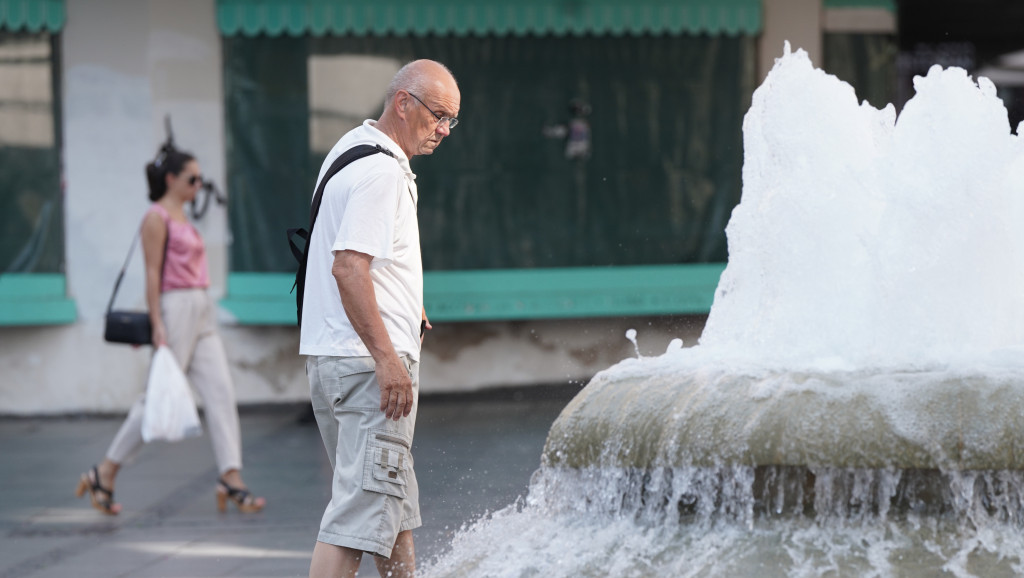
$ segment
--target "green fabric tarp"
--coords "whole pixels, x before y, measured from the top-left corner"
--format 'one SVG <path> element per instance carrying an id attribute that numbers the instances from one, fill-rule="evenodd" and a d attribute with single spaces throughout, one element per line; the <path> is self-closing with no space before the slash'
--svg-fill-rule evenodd
<path id="1" fill-rule="evenodd" d="M 0 49 L 10 56 L 0 59 L 0 83 L 31 83 L 41 76 L 51 80 L 49 99 L 0 99 L 0 114 L 14 120 L 7 125 L 13 130 L 0 135 L 0 273 L 63 273 L 64 259 L 64 227 L 60 151 L 60 136 L 59 76 L 52 71 L 60 68 L 57 59 L 59 43 L 57 37 L 46 34 L 13 33 L 0 31 Z M 46 132 L 46 126 L 52 127 L 53 133 Z M 19 116 L 29 122 L 18 123 Z"/>
<path id="2" fill-rule="evenodd" d="M 308 60 L 311 56 L 346 54 L 386 56 L 399 63 L 424 56 L 445 62 L 459 79 L 462 96 L 461 123 L 433 156 L 412 159 L 421 193 L 419 215 L 425 270 L 445 270 L 721 262 L 728 259 L 724 228 L 740 195 L 742 155 L 741 123 L 753 89 L 755 58 L 752 37 L 658 36 L 654 37 L 331 37 L 224 38 L 232 271 L 293 272 L 296 265 L 284 239 L 287 227 L 306 226 L 314 181 L 326 150 L 311 151 Z M 568 102 L 576 97 L 591 104 L 592 153 L 589 159 L 567 159 L 565 139 L 545 137 L 543 128 L 569 121 Z"/>
<path id="3" fill-rule="evenodd" d="M 896 88 L 897 78 L 896 61 L 899 50 L 895 35 L 868 33 L 826 33 L 823 37 L 824 70 L 853 86 L 860 101 L 867 101 L 876 108 L 883 108 L 896 99 Z"/>

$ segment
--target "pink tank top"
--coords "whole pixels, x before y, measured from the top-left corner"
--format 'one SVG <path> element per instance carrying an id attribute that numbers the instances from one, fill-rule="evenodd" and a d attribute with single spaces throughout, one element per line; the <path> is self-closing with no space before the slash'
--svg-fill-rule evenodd
<path id="1" fill-rule="evenodd" d="M 146 213 L 155 212 L 168 224 L 168 237 L 161 292 L 177 289 L 209 288 L 209 276 L 204 244 L 197 230 L 189 223 L 172 220 L 166 209 L 155 202 Z"/>

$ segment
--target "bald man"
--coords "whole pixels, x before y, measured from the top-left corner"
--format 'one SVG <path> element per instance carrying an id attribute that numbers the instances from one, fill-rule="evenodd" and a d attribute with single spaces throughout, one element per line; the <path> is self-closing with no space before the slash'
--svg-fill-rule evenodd
<path id="1" fill-rule="evenodd" d="M 411 530 L 420 526 L 418 491 L 411 452 L 418 398 L 418 367 L 423 331 L 430 328 L 423 306 L 422 271 L 417 214 L 418 192 L 408 159 L 431 154 L 456 125 L 461 93 L 449 70 L 437 61 L 419 60 L 407 64 L 394 76 L 385 95 L 385 108 L 378 121 L 368 120 L 342 137 L 325 159 L 318 182 L 338 156 L 357 145 L 379 146 L 382 152 L 356 160 L 327 181 L 310 243 L 301 326 L 300 353 L 308 356 L 306 366 L 315 416 L 334 472 L 331 499 L 322 519 L 310 569 L 310 577 L 354 576 L 364 552 L 373 553 L 381 576 L 413 576 L 416 560 Z"/>

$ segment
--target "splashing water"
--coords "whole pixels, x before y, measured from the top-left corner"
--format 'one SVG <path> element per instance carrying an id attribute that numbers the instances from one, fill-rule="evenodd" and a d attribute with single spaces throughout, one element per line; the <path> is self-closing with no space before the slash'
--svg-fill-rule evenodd
<path id="1" fill-rule="evenodd" d="M 629 341 L 633 344 L 637 359 L 641 359 L 642 357 L 639 350 L 637 339 L 637 331 L 632 328 L 626 331 L 625 336 Z"/>
<path id="2" fill-rule="evenodd" d="M 679 338 L 673 338 L 669 343 L 666 349 L 666 353 L 672 353 L 680 350 L 683 348 L 684 344 L 683 340 Z"/>
<path id="3" fill-rule="evenodd" d="M 1024 470 L 955 469 L 981 453 L 1024 455 L 1017 438 L 995 432 L 960 443 L 955 459 L 929 437 L 934 425 L 903 409 L 937 382 L 956 400 L 1000 391 L 1017 400 L 1024 380 L 1024 155 L 1024 141 L 1010 131 L 1006 110 L 987 79 L 972 80 L 963 70 L 934 68 L 914 81 L 916 93 L 898 117 L 892 105 L 881 110 L 857 102 L 853 88 L 813 67 L 803 50 L 792 53 L 788 46 L 756 94 L 744 122 L 743 196 L 727 227 L 730 257 L 699 345 L 687 349 L 673 342 L 662 357 L 640 357 L 634 329 L 627 333 L 638 354 L 599 374 L 587 389 L 609 383 L 614 408 L 641 407 L 642 412 L 609 414 L 594 430 L 604 433 L 628 420 L 617 438 L 606 438 L 591 455 L 576 454 L 570 436 L 598 435 L 587 429 L 552 428 L 541 469 L 535 473 L 527 499 L 479 521 L 456 536 L 450 552 L 425 567 L 425 576 L 839 576 L 1024 575 Z M 766 433 L 743 439 L 745 455 L 761 454 L 765 461 L 729 460 L 725 451 L 697 464 L 678 459 L 703 443 L 720 448 L 757 429 L 765 401 L 810 397 L 828 400 L 828 411 L 782 419 L 777 440 Z M 837 466 L 821 454 L 791 455 L 817 443 L 853 462 L 870 462 L 888 438 L 854 440 L 841 435 L 817 440 L 803 424 L 831 423 L 869 433 L 890 426 L 895 441 L 911 440 L 909 459 L 940 466 Z M 1018 404 L 1005 404 L 968 415 L 938 403 L 935 420 L 962 427 L 1022 413 Z M 673 403 L 704 409 L 706 429 L 691 432 L 686 448 L 665 431 L 694 424 L 695 415 L 678 413 Z M 751 413 L 731 415 L 729 399 L 738 399 Z M 682 402 L 665 392 L 689 382 Z M 581 420 L 571 404 L 559 421 Z M 726 384 L 740 397 L 724 396 Z M 594 405 L 593 396 L 575 405 Z"/>
<path id="4" fill-rule="evenodd" d="M 724 466 L 717 468 L 656 469 L 648 472 L 601 470 L 538 470 L 532 482 L 528 498 L 477 522 L 454 538 L 450 553 L 432 562 L 423 573 L 426 577 L 642 577 L 849 576 L 1012 576 L 1024 573 L 1020 558 L 1024 536 L 1013 524 L 994 525 L 983 501 L 973 499 L 975 484 L 1011 485 L 994 474 L 952 474 L 951 486 L 970 490 L 949 499 L 958 503 L 956 513 L 943 516 L 911 511 L 897 515 L 880 512 L 889 494 L 899 494 L 910 501 L 922 480 L 895 472 L 815 468 L 815 482 L 809 487 L 788 483 L 786 491 L 817 493 L 814 504 L 823 514 L 816 518 L 786 512 L 798 502 L 780 491 L 765 492 L 753 467 Z M 798 480 L 782 469 L 767 475 Z M 1019 472 L 1012 481 L 1021 486 Z"/>
<path id="5" fill-rule="evenodd" d="M 990 363 L 994 354 L 1006 352 L 1018 357 L 1024 340 L 1024 196 L 1024 141 L 1010 132 L 1006 109 L 987 78 L 974 83 L 963 69 L 932 67 L 927 76 L 914 78 L 916 93 L 897 119 L 892 105 L 880 111 L 865 103 L 858 107 L 852 87 L 812 67 L 803 52 L 784 56 L 757 92 L 744 123 L 743 195 L 727 227 L 729 259 L 700 343 L 705 354 L 785 367 L 843 366 L 857 368 Z"/>

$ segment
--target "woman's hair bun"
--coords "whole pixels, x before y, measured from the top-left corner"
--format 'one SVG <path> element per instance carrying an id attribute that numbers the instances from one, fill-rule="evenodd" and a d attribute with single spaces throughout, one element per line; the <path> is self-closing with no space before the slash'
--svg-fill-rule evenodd
<path id="1" fill-rule="evenodd" d="M 145 167 L 147 181 L 149 188 L 149 199 L 155 203 L 167 193 L 166 177 L 168 174 L 179 175 L 187 163 L 196 159 L 192 154 L 178 150 L 171 145 L 164 145 L 160 150 L 156 158 Z"/>

